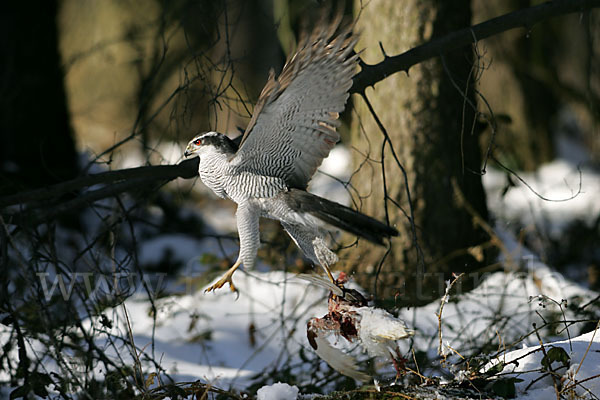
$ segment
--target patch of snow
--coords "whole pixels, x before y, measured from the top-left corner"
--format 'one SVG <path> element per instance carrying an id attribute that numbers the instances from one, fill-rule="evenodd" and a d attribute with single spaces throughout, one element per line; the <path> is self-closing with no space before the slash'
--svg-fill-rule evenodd
<path id="1" fill-rule="evenodd" d="M 171 296 L 155 300 L 157 311 L 155 327 L 150 311 L 151 306 L 144 296 L 132 297 L 106 315 L 114 322 L 112 329 L 102 329 L 103 334 L 96 333 L 101 346 L 113 336 L 127 335 L 123 308 L 127 310 L 136 347 L 147 349 L 151 347 L 153 328 L 155 334 L 154 353 L 168 373 L 180 379 L 183 374 L 186 378 L 202 379 L 220 387 L 246 388 L 250 383 L 250 377 L 277 363 L 280 358 L 300 361 L 298 354 L 301 346 L 310 354 L 310 347 L 306 338 L 306 316 L 316 312 L 325 313 L 326 291 L 280 272 L 246 274 L 238 271 L 233 279 L 240 292 L 239 299 L 225 288 L 215 293 L 206 293 L 202 290 L 194 291 L 190 286 L 190 293 L 180 296 Z M 87 329 L 99 329 L 101 324 L 98 319 L 86 321 Z M 316 305 L 315 300 L 321 298 L 323 306 Z"/>
<path id="2" fill-rule="evenodd" d="M 502 333 L 502 340 L 507 343 L 516 340 L 522 343 L 519 338 L 531 331 L 533 322 L 541 326 L 544 322 L 536 312 L 545 313 L 560 313 L 562 306 L 566 320 L 575 319 L 572 311 L 566 307 L 563 298 L 568 303 L 579 301 L 583 304 L 595 298 L 598 294 L 571 281 L 534 258 L 528 250 L 518 245 L 515 239 L 507 232 L 499 230 L 499 235 L 505 244 L 507 253 L 503 257 L 509 271 L 467 274 L 463 278 L 479 283 L 477 287 L 469 292 L 453 295 L 450 302 L 444 305 L 442 317 L 442 328 L 444 345 L 459 352 L 464 356 L 469 356 L 469 349 L 475 350 L 485 343 L 497 341 L 498 332 Z M 415 328 L 414 345 L 415 349 L 426 351 L 433 357 L 437 356 L 431 338 L 437 341 L 439 301 L 435 301 L 427 305 L 410 310 L 401 310 L 399 317 L 407 321 L 407 325 Z M 529 345 L 535 345 L 537 339 L 531 336 L 524 341 Z M 460 281 L 455 285 L 455 289 L 460 290 Z M 569 328 L 573 335 L 575 328 Z"/>
<path id="3" fill-rule="evenodd" d="M 553 348 L 561 348 L 569 358 L 565 367 L 556 361 L 550 365 L 557 374 L 556 382 L 568 398 L 590 398 L 600 395 L 600 330 L 596 330 L 571 339 L 544 343 L 544 349 L 546 353 Z M 512 376 L 523 380 L 515 384 L 519 394 L 519 398 L 524 399 L 556 398 L 556 392 L 553 381 L 550 375 L 542 370 L 542 361 L 544 354 L 540 345 L 503 353 L 483 369 L 487 369 L 500 362 L 504 363 L 503 376 L 508 378 Z"/>
<path id="4" fill-rule="evenodd" d="M 232 202 L 218 201 L 220 202 L 210 202 L 214 204 L 205 204 L 202 214 L 203 219 L 217 234 L 232 234 L 237 237 L 237 220 L 236 220 L 234 203 Z M 196 186 L 203 185 L 200 181 Z"/>
<path id="5" fill-rule="evenodd" d="M 548 225 L 549 233 L 552 237 L 558 237 L 566 225 L 573 220 L 578 219 L 592 223 L 600 213 L 600 176 L 597 171 L 589 168 L 580 168 L 581 176 L 576 166 L 562 159 L 558 159 L 542 166 L 534 173 L 519 172 L 519 176 L 540 195 L 554 201 L 546 201 L 535 194 L 515 177 L 511 177 L 516 186 L 510 187 L 504 195 L 503 192 L 507 184 L 506 172 L 490 168 L 483 178 L 483 183 L 487 193 L 488 206 L 494 215 L 503 221 L 518 221 L 524 226 L 535 226 L 543 223 Z M 565 201 L 555 201 L 569 199 Z"/>
<path id="6" fill-rule="evenodd" d="M 295 386 L 291 386 L 285 383 L 278 382 L 272 385 L 266 386 L 261 387 L 257 392 L 257 400 L 293 400 L 298 398 L 299 389 Z"/>
<path id="7" fill-rule="evenodd" d="M 221 241 L 220 245 L 217 239 L 213 238 L 197 239 L 181 234 L 168 234 L 157 236 L 142 242 L 139 249 L 139 263 L 143 265 L 155 264 L 167 256 L 173 261 L 178 262 L 188 267 L 191 267 L 199 263 L 200 257 L 204 254 L 209 254 L 217 256 L 223 256 L 224 250 L 227 255 L 232 255 L 235 259 L 238 249 L 237 244 L 230 241 Z"/>

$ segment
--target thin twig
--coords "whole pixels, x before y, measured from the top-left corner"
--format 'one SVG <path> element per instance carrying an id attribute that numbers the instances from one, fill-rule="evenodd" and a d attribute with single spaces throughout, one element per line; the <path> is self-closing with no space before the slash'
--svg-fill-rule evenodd
<path id="1" fill-rule="evenodd" d="M 392 142 L 387 130 L 379 118 L 373 107 L 368 99 L 367 95 L 363 94 L 363 98 L 369 110 L 381 132 L 384 136 L 384 143 L 389 142 L 392 155 L 397 165 L 400 169 L 403 175 L 405 189 L 407 197 L 407 202 L 409 206 L 410 216 L 409 220 L 411 228 L 412 239 L 417 253 L 417 260 L 418 264 L 421 268 L 421 273 L 425 273 L 425 266 L 423 252 L 419 245 L 416 230 L 414 214 L 407 172 L 400 161 L 392 144 Z"/>
<path id="2" fill-rule="evenodd" d="M 447 284 L 445 292 L 440 301 L 440 306 L 437 314 L 438 324 L 438 338 L 439 342 L 438 347 L 438 353 L 444 360 L 444 364 L 446 360 L 446 356 L 443 351 L 443 345 L 442 322 L 442 317 L 444 306 L 448 302 L 449 296 L 450 291 L 456 282 L 466 274 L 462 273 L 457 276 L 452 281 Z"/>
<path id="3" fill-rule="evenodd" d="M 544 196 L 539 193 L 529 184 L 514 171 L 500 162 L 495 156 L 491 155 L 491 159 L 497 163 L 500 167 L 514 176 L 523 184 L 535 195 L 539 198 L 545 201 L 552 202 L 566 202 L 574 199 L 579 196 L 582 192 L 582 173 L 581 169 L 578 165 L 577 170 L 579 174 L 578 191 L 569 197 L 560 199 L 552 199 Z"/>
<path id="4" fill-rule="evenodd" d="M 560 400 L 560 382 L 557 382 L 557 377 L 555 376 L 556 374 L 553 368 L 552 369 L 551 361 L 549 361 L 548 366 L 548 370 L 552 380 L 556 395 L 556 400 Z M 544 358 L 548 359 L 547 358 L 547 353 L 545 349 L 544 344 L 540 336 L 537 328 L 535 323 L 533 323 L 533 327 L 542 351 L 544 355 Z"/>

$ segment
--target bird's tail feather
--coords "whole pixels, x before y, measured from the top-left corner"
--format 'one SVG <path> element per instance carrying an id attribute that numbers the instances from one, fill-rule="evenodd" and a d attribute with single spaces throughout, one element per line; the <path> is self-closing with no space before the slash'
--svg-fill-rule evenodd
<path id="1" fill-rule="evenodd" d="M 308 213 L 325 222 L 348 232 L 364 238 L 374 243 L 384 245 L 383 239 L 387 237 L 399 235 L 397 230 L 373 218 L 347 207 L 299 189 L 290 189 L 287 193 L 287 199 L 290 206 L 295 210 Z"/>

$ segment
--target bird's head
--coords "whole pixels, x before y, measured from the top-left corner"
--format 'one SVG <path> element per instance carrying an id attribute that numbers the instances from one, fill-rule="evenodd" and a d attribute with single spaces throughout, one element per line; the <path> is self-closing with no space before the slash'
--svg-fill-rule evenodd
<path id="1" fill-rule="evenodd" d="M 233 154 L 237 151 L 237 145 L 233 141 L 223 134 L 210 131 L 212 132 L 207 132 L 196 135 L 188 144 L 184 153 L 184 157 L 189 157 L 195 154 L 202 156 L 202 154 L 212 153 Z"/>

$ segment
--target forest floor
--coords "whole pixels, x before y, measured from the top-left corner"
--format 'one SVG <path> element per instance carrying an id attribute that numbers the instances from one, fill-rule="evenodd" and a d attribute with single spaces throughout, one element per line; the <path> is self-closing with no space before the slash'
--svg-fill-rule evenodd
<path id="1" fill-rule="evenodd" d="M 489 206 L 496 222 L 493 230 L 503 245 L 498 268 L 478 275 L 479 286 L 469 292 L 454 294 L 421 307 L 389 310 L 416 332 L 412 338 L 398 342 L 398 351 L 404 356 L 400 367 L 387 359 L 367 357 L 359 344 L 331 334 L 327 339 L 331 345 L 354 359 L 357 366 L 374 379 L 361 383 L 338 373 L 316 355 L 307 341 L 306 321 L 327 314 L 327 290 L 297 277 L 292 271 L 273 271 L 263 262 L 254 271 L 240 271 L 233 277 L 239 291 L 237 295 L 224 288 L 214 293 L 203 293 L 224 263 L 223 256 L 234 258 L 238 250 L 236 241 L 226 235 L 235 231 L 232 210 L 215 207 L 203 207 L 198 214 L 209 224 L 203 229 L 211 234 L 200 239 L 197 235 L 138 228 L 137 263 L 159 269 L 161 261 L 181 265 L 175 275 L 153 270 L 120 303 L 82 316 L 81 328 L 108 358 L 135 371 L 129 375 L 136 383 L 138 397 L 147 399 L 183 397 L 208 393 L 215 398 L 255 396 L 263 400 L 298 394 L 299 398 L 354 399 L 464 398 L 514 397 L 519 398 L 600 398 L 600 291 L 588 270 L 599 255 L 598 226 L 600 219 L 600 174 L 562 159 L 541 167 L 536 173 L 520 175 L 537 193 L 521 183 L 510 182 L 504 172 L 490 170 L 484 177 Z M 66 367 L 53 356 L 48 343 L 34 335 L 24 344 L 29 354 L 35 354 L 46 374 L 59 374 Z M 342 202 L 347 201 L 345 190 L 333 181 L 317 177 L 317 192 Z M 19 346 L 4 347 L 14 339 L 14 329 L 0 324 L 0 341 L 14 367 L 20 360 Z M 103 377 L 106 373 L 102 364 L 82 365 L 75 353 L 70 368 L 72 375 Z M 100 299 L 115 288 L 108 279 L 96 279 L 89 284 L 88 298 Z M 46 273 L 46 297 L 65 295 L 59 276 Z M 332 169 L 349 162 L 346 150 L 333 152 Z M 11 373 L 5 367 L 0 370 L 0 382 L 11 382 Z M 0 393 L 9 394 L 15 387 L 0 384 Z M 67 227 L 62 232 L 63 240 L 74 240 Z M 368 296 L 368 292 L 350 282 L 349 286 Z M 182 218 L 198 211 L 181 209 Z M 49 388 L 50 396 L 60 397 L 60 392 Z M 573 198 L 567 201 L 545 201 L 539 195 L 555 200 Z M 157 224 L 165 216 L 157 212 Z"/>

